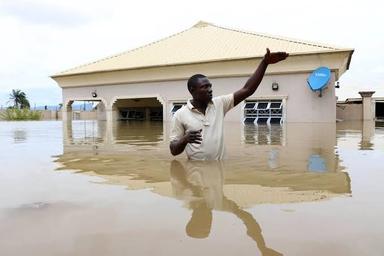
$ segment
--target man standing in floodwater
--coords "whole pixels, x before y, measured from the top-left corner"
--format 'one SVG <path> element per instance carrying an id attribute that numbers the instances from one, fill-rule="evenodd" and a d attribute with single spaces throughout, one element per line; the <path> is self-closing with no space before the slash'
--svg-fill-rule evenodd
<path id="1" fill-rule="evenodd" d="M 241 89 L 231 94 L 221 96 L 212 98 L 212 85 L 206 76 L 199 74 L 194 75 L 188 79 L 188 89 L 192 96 L 192 99 L 188 101 L 186 105 L 176 111 L 172 119 L 170 141 L 170 150 L 173 156 L 181 153 L 185 150 L 189 160 L 221 160 L 224 156 L 223 127 L 225 114 L 236 105 L 250 96 L 256 91 L 262 79 L 269 64 L 273 64 L 282 61 L 288 57 L 287 52 L 271 52 L 267 47 L 267 51 L 256 70 Z"/>

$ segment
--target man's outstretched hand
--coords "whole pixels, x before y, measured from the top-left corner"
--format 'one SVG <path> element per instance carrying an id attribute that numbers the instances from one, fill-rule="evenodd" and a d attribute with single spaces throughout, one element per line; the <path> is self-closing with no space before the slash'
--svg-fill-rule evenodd
<path id="1" fill-rule="evenodd" d="M 266 48 L 267 51 L 264 57 L 264 61 L 268 64 L 273 64 L 281 61 L 286 59 L 289 55 L 288 53 L 284 52 L 270 52 L 269 48 Z"/>

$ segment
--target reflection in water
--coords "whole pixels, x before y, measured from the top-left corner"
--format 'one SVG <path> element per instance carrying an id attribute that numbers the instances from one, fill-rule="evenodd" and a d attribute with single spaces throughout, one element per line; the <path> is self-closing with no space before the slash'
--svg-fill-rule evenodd
<path id="1" fill-rule="evenodd" d="M 190 220 L 186 226 L 186 232 L 190 237 L 197 238 L 204 238 L 208 237 L 211 229 L 212 221 L 212 210 L 222 211 L 232 213 L 243 222 L 247 230 L 247 235 L 255 241 L 262 255 L 283 255 L 272 249 L 267 247 L 263 237 L 261 228 L 252 215 L 239 207 L 235 201 L 229 199 L 224 195 L 223 188 L 224 179 L 223 174 L 222 163 L 219 161 L 206 162 L 192 161 L 187 162 L 185 166 L 175 159 L 171 164 L 170 170 L 172 187 L 175 196 L 184 201 L 188 207 L 192 209 L 192 215 Z"/>
<path id="2" fill-rule="evenodd" d="M 240 158 L 244 163 L 248 162 L 251 165 L 256 165 L 255 170 L 274 170 L 296 172 L 303 172 L 319 170 L 318 159 L 322 159 L 322 171 L 333 172 L 338 172 L 342 171 L 338 154 L 336 152 L 336 124 L 332 123 L 320 124 L 285 124 L 284 126 L 266 125 L 262 126 L 248 125 L 243 125 L 242 143 L 240 143 L 234 133 L 239 129 L 233 124 L 228 124 L 227 135 L 226 139 L 229 143 L 228 152 L 228 158 L 235 161 Z M 316 160 L 313 156 L 317 156 Z"/>
<path id="3" fill-rule="evenodd" d="M 283 128 L 281 144 L 259 144 L 245 143 L 243 125 L 226 123 L 225 143 L 227 147 L 227 159 L 211 167 L 209 162 L 188 162 L 184 154 L 173 158 L 169 153 L 165 124 L 163 129 L 142 123 L 132 124 L 131 129 L 123 123 L 108 127 L 105 122 L 76 122 L 66 126 L 64 140 L 61 144 L 60 124 L 55 122 L 21 123 L 4 122 L 0 124 L 0 138 L 3 143 L 2 165 L 10 168 L 0 168 L 1 207 L 0 212 L 0 255 L 7 255 L 85 255 L 121 255 L 123 251 L 135 255 L 194 255 L 198 254 L 229 255 L 254 255 L 280 253 L 287 255 L 381 255 L 383 226 L 381 219 L 383 212 L 381 203 L 383 173 L 380 163 L 384 148 L 384 128 L 376 127 L 372 137 L 360 122 L 356 127 L 342 124 L 320 125 L 287 125 Z M 14 133 L 17 129 L 27 131 L 26 144 L 14 145 Z M 367 146 L 375 151 L 359 151 L 363 140 L 372 143 Z M 58 151 L 55 164 L 47 157 Z M 350 175 L 354 179 L 353 198 L 351 194 Z M 359 241 L 359 248 L 349 241 Z M 18 161 L 21 153 L 24 161 Z M 52 172 L 58 166 L 60 171 Z M 261 135 L 253 134 L 254 139 Z"/>
<path id="4" fill-rule="evenodd" d="M 280 204 L 318 201 L 351 194 L 351 185 L 348 173 L 343 171 L 336 150 L 336 124 L 320 125 L 287 125 L 283 127 L 253 127 L 253 135 L 246 125 L 226 123 L 226 139 L 228 158 L 223 161 L 204 162 L 196 161 L 188 161 L 184 155 L 175 158 L 170 155 L 166 136 L 167 128 L 160 123 L 151 124 L 147 122 L 116 123 L 111 127 L 106 126 L 105 122 L 94 129 L 100 137 L 90 144 L 81 142 L 80 136 L 75 140 L 72 134 L 81 128 L 81 123 L 65 127 L 64 154 L 57 156 L 56 162 L 60 163 L 58 170 L 74 170 L 103 178 L 107 184 L 122 185 L 129 189 L 148 189 L 152 192 L 165 197 L 176 198 L 184 202 L 185 207 L 192 210 L 191 219 L 184 225 L 187 235 L 194 238 L 208 238 L 213 222 L 213 211 L 228 212 L 240 219 L 247 229 L 247 235 L 254 240 L 262 255 L 282 255 L 267 246 L 261 228 L 251 213 L 247 209 L 258 204 Z M 240 135 L 247 133 L 253 141 L 257 137 L 257 144 Z M 84 141 L 88 141 L 88 136 L 84 136 Z M 86 128 L 83 134 L 89 134 Z"/>
<path id="5" fill-rule="evenodd" d="M 365 121 L 363 122 L 362 133 L 362 137 L 360 145 L 360 149 L 363 150 L 373 150 L 374 145 L 372 142 L 373 137 L 375 132 L 375 122 L 373 121 Z"/>
<path id="6" fill-rule="evenodd" d="M 115 127 L 114 131 L 116 140 L 115 141 L 116 144 L 126 144 L 139 145 L 137 146 L 144 145 L 155 145 L 163 140 L 163 122 L 146 122 L 128 121 L 124 121 L 119 123 Z"/>
<path id="7" fill-rule="evenodd" d="M 243 139 L 244 143 L 248 144 L 265 145 L 284 145 L 284 138 L 283 134 L 284 130 L 284 126 L 278 125 L 262 125 L 252 124 L 244 124 L 243 135 Z"/>
<path id="8" fill-rule="evenodd" d="M 27 139 L 27 132 L 24 130 L 14 130 L 13 134 L 14 142 L 15 143 L 22 143 L 26 141 Z"/>
<path id="9" fill-rule="evenodd" d="M 64 145 L 78 145 L 113 144 L 115 145 L 120 144 L 124 144 L 138 146 L 155 146 L 164 140 L 163 131 L 163 122 L 124 121 L 118 122 L 111 124 L 106 122 L 94 120 L 83 120 L 81 121 L 64 122 L 63 125 Z"/>
<path id="10" fill-rule="evenodd" d="M 106 134 L 105 133 L 105 122 L 98 122 L 94 120 L 88 120 L 78 121 L 73 120 L 72 122 L 67 122 L 63 123 L 63 135 L 64 143 L 67 144 L 91 145 L 95 145 L 96 143 L 100 143 L 104 142 Z"/>
<path id="11" fill-rule="evenodd" d="M 361 122 L 342 122 L 338 123 L 338 127 L 337 136 L 339 138 L 339 142 L 349 142 L 347 144 L 356 143 L 357 149 L 362 150 L 374 150 L 379 148 L 383 146 L 384 142 L 380 137 L 383 131 L 383 129 L 379 126 L 379 122 L 369 121 L 365 121 Z"/>
<path id="12" fill-rule="evenodd" d="M 285 145 L 255 145 L 243 144 L 235 132 L 239 132 L 241 124 L 228 124 L 226 138 L 227 142 L 228 159 L 222 162 L 225 175 L 225 185 L 242 206 L 247 207 L 260 203 L 271 203 L 296 202 L 317 200 L 331 197 L 338 194 L 351 193 L 349 176 L 340 165 L 339 156 L 335 153 L 336 135 L 336 129 L 335 124 L 300 125 L 286 125 Z M 152 125 L 148 122 L 126 123 L 116 123 L 114 135 L 109 136 L 104 133 L 104 137 L 114 138 L 110 140 L 104 139 L 90 147 L 82 143 L 74 144 L 71 137 L 66 138 L 73 143 L 64 142 L 64 154 L 60 156 L 57 161 L 64 165 L 59 169 L 72 169 L 104 176 L 112 183 L 125 184 L 131 188 L 140 188 L 149 187 L 148 183 L 155 184 L 162 183 L 161 187 L 155 187 L 156 192 L 166 195 L 171 194 L 169 189 L 163 183 L 169 181 L 169 161 L 173 159 L 169 152 L 167 140 L 160 140 L 162 128 L 158 122 Z M 246 185 L 240 187 L 256 193 L 243 199 L 236 191 L 232 191 L 234 185 Z M 138 142 L 141 137 L 146 147 Z M 176 158 L 185 160 L 185 156 L 182 155 Z M 118 180 L 122 177 L 126 177 L 122 180 Z M 136 136 L 135 140 L 131 139 Z"/>
<path id="13" fill-rule="evenodd" d="M 309 161 L 309 165 L 308 170 L 311 171 L 318 172 L 322 172 L 326 171 L 326 164 L 324 159 L 319 155 L 314 154 L 316 155 L 311 155 Z"/>

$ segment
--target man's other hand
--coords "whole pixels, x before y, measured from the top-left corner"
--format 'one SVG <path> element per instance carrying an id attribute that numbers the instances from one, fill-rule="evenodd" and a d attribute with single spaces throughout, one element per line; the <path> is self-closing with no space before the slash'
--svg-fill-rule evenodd
<path id="1" fill-rule="evenodd" d="M 194 131 L 187 131 L 186 136 L 185 134 L 184 138 L 187 143 L 192 143 L 201 144 L 202 140 L 202 134 L 201 136 L 202 129 Z"/>

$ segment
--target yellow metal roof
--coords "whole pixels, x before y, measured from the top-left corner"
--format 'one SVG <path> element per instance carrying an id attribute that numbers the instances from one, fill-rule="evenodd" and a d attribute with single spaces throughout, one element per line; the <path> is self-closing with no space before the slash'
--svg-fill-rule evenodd
<path id="1" fill-rule="evenodd" d="M 354 51 L 351 49 L 338 47 L 305 41 L 242 31 L 220 27 L 206 22 L 199 22 L 191 28 L 163 39 L 141 47 L 131 50 L 62 72 L 52 76 L 54 77 L 106 71 L 136 69 L 142 68 L 175 65 L 209 62 L 215 61 L 254 58 L 260 57 L 264 55 L 267 47 L 272 51 L 285 51 L 292 55 L 297 55 L 315 53 L 347 51 Z"/>

